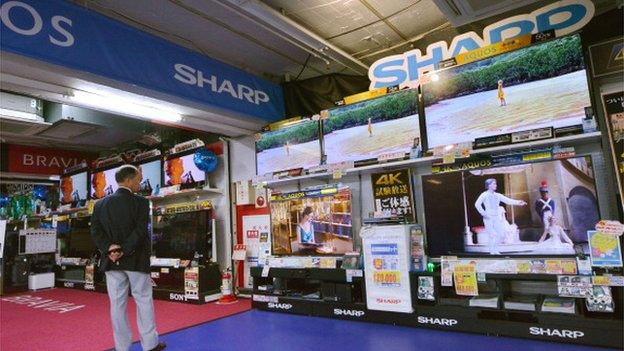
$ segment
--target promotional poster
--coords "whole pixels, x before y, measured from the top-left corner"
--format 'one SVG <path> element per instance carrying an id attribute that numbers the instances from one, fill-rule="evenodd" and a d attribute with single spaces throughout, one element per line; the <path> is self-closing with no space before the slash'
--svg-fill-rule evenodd
<path id="1" fill-rule="evenodd" d="M 409 169 L 401 169 L 392 171 L 377 173 L 372 173 L 371 178 L 375 207 L 375 212 L 381 212 L 384 217 L 405 217 L 408 222 L 415 222 L 415 213 L 413 204 L 411 180 L 411 173 Z"/>
<path id="2" fill-rule="evenodd" d="M 622 254 L 619 237 L 611 234 L 607 234 L 596 231 L 588 231 L 590 254 L 593 267 L 623 267 Z"/>
<path id="3" fill-rule="evenodd" d="M 612 93 L 603 95 L 603 103 L 605 111 L 605 115 L 607 120 L 607 128 L 609 132 L 609 140 L 611 144 L 611 148 L 612 156 L 615 167 L 615 172 L 617 175 L 617 182 L 619 186 L 619 189 L 621 204 L 624 204 L 624 92 L 620 91 L 621 92 Z"/>

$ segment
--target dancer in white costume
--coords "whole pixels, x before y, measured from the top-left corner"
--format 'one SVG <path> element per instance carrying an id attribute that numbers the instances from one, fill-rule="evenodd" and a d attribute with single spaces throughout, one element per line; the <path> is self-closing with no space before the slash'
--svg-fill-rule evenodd
<path id="1" fill-rule="evenodd" d="M 548 227 L 540 238 L 538 244 L 534 250 L 538 253 L 559 253 L 563 254 L 574 253 L 573 243 L 561 226 L 560 226 L 556 217 L 552 216 L 548 218 Z M 550 238 L 546 239 L 546 234 L 550 234 Z"/>
<path id="2" fill-rule="evenodd" d="M 499 208 L 501 202 L 502 202 L 508 205 L 519 206 L 525 206 L 526 202 L 509 198 L 501 194 L 496 192 L 497 188 L 497 184 L 496 180 L 490 178 L 485 181 L 486 190 L 479 196 L 475 203 L 475 206 L 478 212 L 482 215 L 485 228 L 489 238 L 489 250 L 490 254 L 500 254 L 498 245 L 505 233 L 506 232 L 505 221 L 501 219 Z"/>

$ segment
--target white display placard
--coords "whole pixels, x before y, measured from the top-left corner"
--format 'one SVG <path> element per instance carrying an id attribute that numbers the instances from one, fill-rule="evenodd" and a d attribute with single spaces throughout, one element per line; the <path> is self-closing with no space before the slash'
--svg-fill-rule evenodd
<path id="1" fill-rule="evenodd" d="M 0 259 L 4 258 L 3 257 L 4 247 L 5 238 L 6 234 L 6 227 L 7 221 L 5 220 L 0 220 Z"/>
<path id="2" fill-rule="evenodd" d="M 410 288 L 410 279 L 409 275 L 410 265 L 410 237 L 409 226 L 403 225 L 393 225 L 389 226 L 362 227 L 361 233 L 363 246 L 367 303 L 367 307 L 372 310 L 376 310 L 409 313 L 413 312 Z"/>
<path id="3" fill-rule="evenodd" d="M 253 288 L 253 283 L 249 268 L 258 266 L 260 259 L 265 259 L 264 254 L 267 250 L 270 252 L 271 238 L 270 227 L 271 229 L 270 215 L 252 215 L 250 216 L 243 216 L 242 221 L 242 225 L 243 243 L 246 247 L 247 251 L 246 257 L 244 263 L 244 287 L 251 289 Z"/>

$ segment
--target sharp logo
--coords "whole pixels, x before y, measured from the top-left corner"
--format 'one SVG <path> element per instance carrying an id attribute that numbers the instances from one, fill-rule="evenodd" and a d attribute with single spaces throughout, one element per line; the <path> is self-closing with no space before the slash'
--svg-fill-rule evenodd
<path id="1" fill-rule="evenodd" d="M 562 329 L 556 329 L 536 327 L 529 327 L 529 331 L 531 335 L 545 336 L 562 338 L 575 339 L 582 338 L 585 334 L 581 331 L 577 331 Z"/>
<path id="2" fill-rule="evenodd" d="M 293 308 L 292 304 L 282 303 L 268 303 L 268 308 L 285 310 L 289 310 Z"/>
<path id="3" fill-rule="evenodd" d="M 170 300 L 181 301 L 185 301 L 185 296 L 183 294 L 171 293 L 170 292 L 169 298 Z"/>
<path id="4" fill-rule="evenodd" d="M 399 304 L 403 301 L 401 299 L 391 298 L 377 298 L 376 301 L 381 304 L 392 304 L 394 305 Z"/>
<path id="5" fill-rule="evenodd" d="M 365 311 L 357 310 L 350 310 L 335 308 L 333 311 L 334 315 L 341 316 L 346 316 L 357 317 L 359 318 L 364 316 L 365 315 Z"/>
<path id="6" fill-rule="evenodd" d="M 438 318 L 421 316 L 418 316 L 418 323 L 423 324 L 428 324 L 453 327 L 459 323 L 456 319 Z"/>

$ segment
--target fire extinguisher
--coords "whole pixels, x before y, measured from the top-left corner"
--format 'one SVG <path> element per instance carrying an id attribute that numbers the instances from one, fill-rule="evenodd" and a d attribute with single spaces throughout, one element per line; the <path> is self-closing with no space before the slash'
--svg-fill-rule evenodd
<path id="1" fill-rule="evenodd" d="M 221 292 L 222 296 L 219 299 L 218 303 L 224 304 L 225 303 L 232 303 L 237 301 L 237 300 L 233 292 L 232 285 L 232 275 L 229 268 L 222 272 L 222 279 Z"/>

